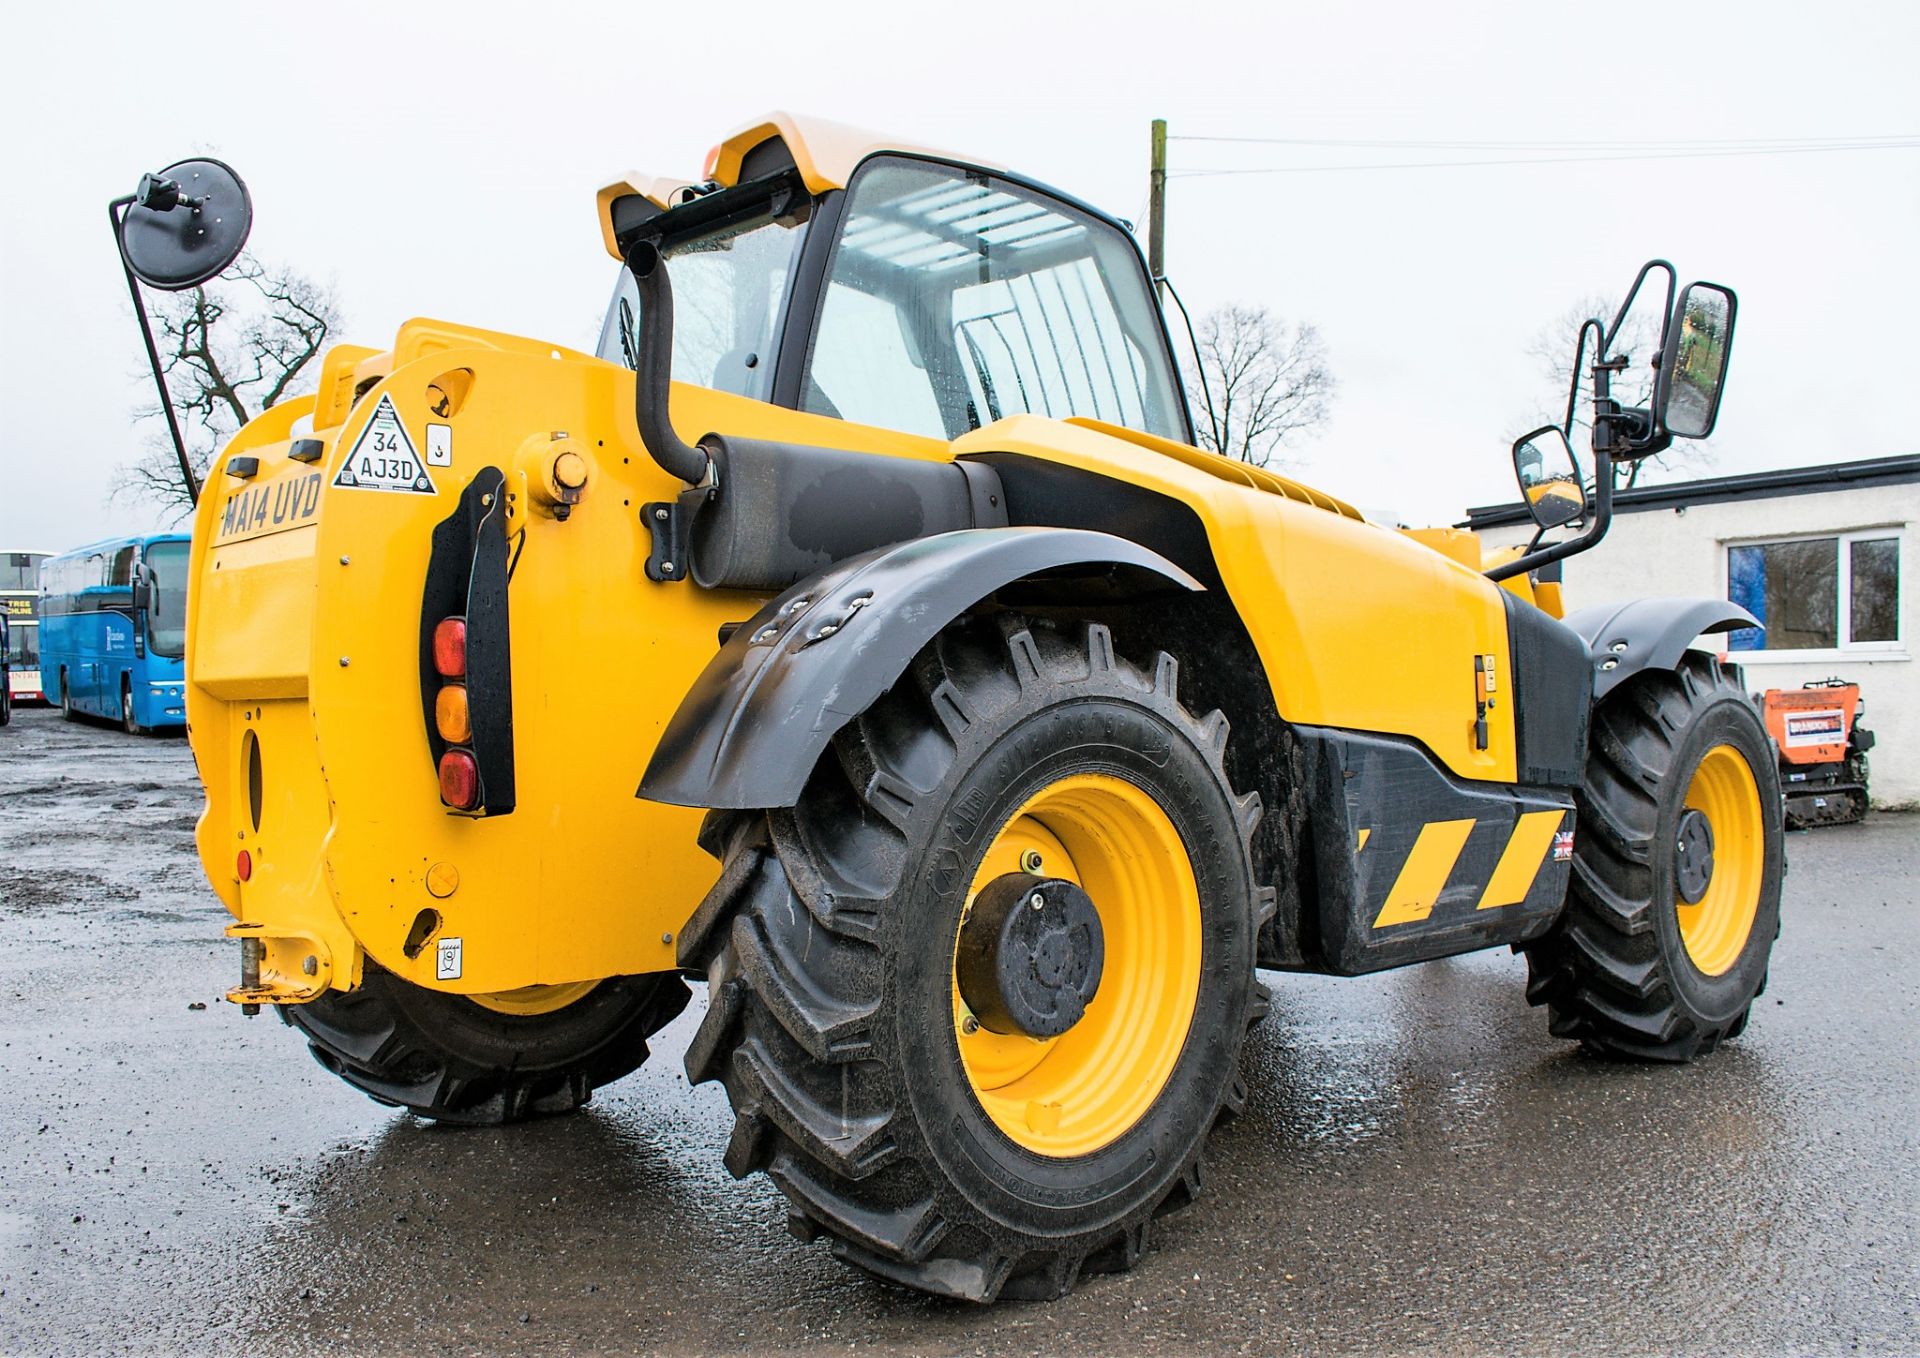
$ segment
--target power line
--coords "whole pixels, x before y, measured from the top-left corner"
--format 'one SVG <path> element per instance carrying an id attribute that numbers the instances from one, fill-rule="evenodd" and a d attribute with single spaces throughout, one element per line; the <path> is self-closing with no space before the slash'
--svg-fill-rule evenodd
<path id="1" fill-rule="evenodd" d="M 1408 170 L 1516 165 L 1602 163 L 1887 150 L 1920 148 L 1920 138 L 1896 142 L 1880 142 L 1833 145 L 1592 155 L 1579 155 L 1439 161 L 1203 169 L 1169 169 L 1169 178 L 1190 178 L 1274 174 L 1292 174 L 1390 170 Z"/>
<path id="2" fill-rule="evenodd" d="M 1590 141 L 1563 139 L 1535 141 L 1427 140 L 1387 140 L 1190 135 L 1170 135 L 1169 140 L 1212 143 L 1384 149 L 1495 150 L 1549 152 L 1583 150 L 1597 151 L 1735 148 L 1782 148 L 1844 146 L 1866 143 L 1914 140 L 1920 133 L 1812 137 L 1808 136 L 1743 138 L 1621 139 Z"/>

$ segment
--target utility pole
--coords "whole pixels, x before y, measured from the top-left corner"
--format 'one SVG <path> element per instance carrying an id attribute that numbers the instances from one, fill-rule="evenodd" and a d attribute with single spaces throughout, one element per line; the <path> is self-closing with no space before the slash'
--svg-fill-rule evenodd
<path id="1" fill-rule="evenodd" d="M 1164 254 L 1167 123 L 1163 118 L 1152 121 L 1148 248 L 1148 262 L 1157 297 L 1162 293 L 1165 270 Z"/>

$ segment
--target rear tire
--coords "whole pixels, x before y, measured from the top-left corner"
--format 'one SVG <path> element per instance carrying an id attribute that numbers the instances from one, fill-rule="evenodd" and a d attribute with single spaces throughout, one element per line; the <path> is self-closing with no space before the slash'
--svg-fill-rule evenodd
<path id="1" fill-rule="evenodd" d="M 361 987 L 280 1009 L 282 1019 L 303 1033 L 318 1064 L 376 1100 L 446 1124 L 493 1125 L 572 1111 L 588 1102 L 593 1090 L 631 1072 L 649 1056 L 646 1040 L 684 1009 L 690 992 L 677 974 L 611 978 L 568 1006 L 545 1014 L 503 1014 L 460 996 L 431 991 L 407 982 L 367 960 Z"/>
<path id="2" fill-rule="evenodd" d="M 60 674 L 60 706 L 63 719 L 70 722 L 78 720 L 78 714 L 72 704 L 67 674 L 64 668 Z"/>
<path id="3" fill-rule="evenodd" d="M 1275 897 L 1255 884 L 1248 842 L 1261 815 L 1258 794 L 1235 795 L 1224 771 L 1225 717 L 1196 718 L 1177 701 L 1174 660 L 1162 653 L 1148 672 L 1116 657 L 1104 626 L 1074 635 L 1005 618 L 954 624 L 923 652 L 893 690 L 841 731 L 792 810 L 711 813 L 701 842 L 724 861 L 720 880 L 682 933 L 681 963 L 707 971 L 710 1008 L 685 1057 L 691 1082 L 722 1081 L 737 1118 L 724 1160 L 736 1178 L 761 1169 L 787 1194 L 791 1228 L 805 1241 L 824 1235 L 841 1260 L 911 1288 L 977 1302 L 1064 1295 L 1083 1273 L 1130 1268 L 1145 1249 L 1151 1219 L 1199 1193 L 1202 1145 L 1216 1120 L 1240 1107 L 1239 1047 L 1265 996 L 1253 978 L 1255 942 Z M 972 1016 L 961 997 L 956 940 L 984 878 L 1017 870 L 1083 882 L 1103 923 L 1105 970 L 1077 1025 L 1058 1038 L 1003 1037 Z M 994 1066 L 1024 1044 L 1026 1067 Z"/>
<path id="4" fill-rule="evenodd" d="M 1750 698 L 1705 654 L 1689 651 L 1677 671 L 1637 675 L 1596 709 L 1586 782 L 1578 800 L 1578 834 L 1571 891 L 1560 921 L 1527 949 L 1530 1003 L 1549 1006 L 1551 1032 L 1608 1055 L 1663 1061 L 1690 1061 L 1744 1030 L 1752 1001 L 1764 989 L 1772 944 L 1779 931 L 1784 832 L 1777 766 L 1764 726 Z M 1690 808 L 1703 809 L 1712 834 L 1711 875 L 1683 880 L 1683 850 Z M 1693 905 L 1682 896 L 1682 886 L 1698 894 Z"/>

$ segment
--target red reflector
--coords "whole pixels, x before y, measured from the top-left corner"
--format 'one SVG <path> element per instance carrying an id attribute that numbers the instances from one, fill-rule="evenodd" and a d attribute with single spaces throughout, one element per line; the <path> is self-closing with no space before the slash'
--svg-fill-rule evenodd
<path id="1" fill-rule="evenodd" d="M 236 864 L 236 875 L 241 882 L 250 881 L 252 866 L 251 854 L 244 849 L 237 853 Z"/>
<path id="2" fill-rule="evenodd" d="M 473 755 L 466 750 L 450 749 L 442 755 L 439 765 L 440 790 L 443 801 L 455 809 L 472 810 L 477 806 L 479 797 L 479 782 L 477 766 Z"/>
<path id="3" fill-rule="evenodd" d="M 443 678 L 458 678 L 466 674 L 466 650 L 467 636 L 465 619 L 456 617 L 442 620 L 434 629 L 432 645 L 435 668 Z"/>

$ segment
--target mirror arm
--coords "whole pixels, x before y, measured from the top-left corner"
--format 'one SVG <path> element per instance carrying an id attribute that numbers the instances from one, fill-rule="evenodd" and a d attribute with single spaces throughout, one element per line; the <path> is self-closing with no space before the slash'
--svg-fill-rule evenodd
<path id="1" fill-rule="evenodd" d="M 1595 496 L 1593 512 L 1587 527 L 1576 537 L 1536 550 L 1531 548 L 1516 559 L 1485 571 L 1486 578 L 1496 583 L 1588 550 L 1604 537 L 1610 526 L 1613 492 L 1612 426 L 1615 408 L 1610 395 L 1611 373 L 1624 365 L 1607 361 L 1602 354 L 1592 367 L 1594 414 L 1591 448 L 1594 460 Z"/>
<path id="2" fill-rule="evenodd" d="M 188 456 L 141 294 L 123 243 L 123 218 L 127 209 L 137 201 L 137 195 L 126 195 L 109 203 L 109 215 L 134 309 L 139 323 L 161 404 L 190 503 L 196 505 L 200 489 Z"/>
<path id="3" fill-rule="evenodd" d="M 1576 537 L 1536 550 L 1532 550 L 1511 561 L 1483 572 L 1490 581 L 1498 582 L 1587 550 L 1598 543 L 1605 535 L 1610 525 L 1612 503 L 1611 462 L 1604 453 L 1596 450 L 1596 476 L 1597 484 L 1594 510 L 1587 528 Z"/>

